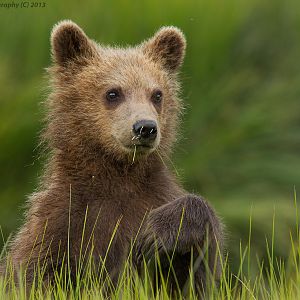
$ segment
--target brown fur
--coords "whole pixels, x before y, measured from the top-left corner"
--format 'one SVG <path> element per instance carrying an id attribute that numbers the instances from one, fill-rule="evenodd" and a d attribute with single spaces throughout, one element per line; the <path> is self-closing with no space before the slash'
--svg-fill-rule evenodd
<path id="1" fill-rule="evenodd" d="M 64 21 L 54 27 L 51 37 L 53 65 L 49 70 L 52 91 L 47 101 L 47 124 L 43 137 L 50 150 L 50 157 L 40 186 L 37 192 L 30 196 L 25 222 L 11 243 L 9 255 L 16 270 L 22 265 L 28 264 L 27 277 L 28 282 L 32 281 L 35 267 L 41 262 L 46 262 L 47 268 L 46 275 L 51 279 L 53 275 L 53 270 L 61 266 L 69 246 L 71 269 L 74 275 L 79 258 L 84 220 L 87 210 L 87 219 L 82 248 L 91 251 L 96 263 L 104 257 L 115 226 L 120 223 L 106 262 L 106 267 L 112 278 L 117 277 L 132 240 L 136 235 L 146 212 L 151 211 L 147 217 L 138 238 L 136 250 L 137 264 L 140 263 L 141 254 L 153 255 L 154 235 L 169 252 L 174 245 L 182 211 L 185 207 L 182 230 L 179 237 L 177 266 L 183 281 L 188 277 L 189 262 L 186 255 L 196 245 L 203 246 L 207 228 L 211 239 L 210 251 L 214 258 L 216 250 L 216 239 L 221 242 L 221 230 L 219 222 L 213 211 L 203 199 L 186 193 L 163 162 L 169 155 L 176 138 L 178 122 L 181 110 L 181 102 L 178 97 L 179 87 L 177 76 L 178 70 L 183 61 L 185 49 L 185 39 L 181 31 L 174 27 L 164 27 L 150 39 L 135 47 L 125 49 L 104 47 L 89 39 L 79 27 L 70 21 Z M 158 123 L 158 133 L 156 141 L 148 151 L 137 151 L 134 163 L 133 158 L 132 124 L 141 119 L 152 119 Z M 122 96 L 117 103 L 108 103 L 105 98 L 105 93 L 109 88 L 122 88 Z M 163 102 L 158 105 L 151 103 L 151 93 L 158 88 L 163 91 Z M 199 285 L 203 283 L 205 272 L 201 266 L 196 277 Z M 90 235 L 94 236 L 92 242 L 88 242 Z M 213 270 L 214 259 L 209 264 Z"/>

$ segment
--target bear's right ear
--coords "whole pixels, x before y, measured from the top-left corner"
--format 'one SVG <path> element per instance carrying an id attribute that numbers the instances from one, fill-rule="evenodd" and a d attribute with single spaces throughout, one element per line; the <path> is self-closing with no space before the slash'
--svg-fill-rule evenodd
<path id="1" fill-rule="evenodd" d="M 51 36 L 51 40 L 52 54 L 54 62 L 60 65 L 65 66 L 68 62 L 72 61 L 76 61 L 80 62 L 81 59 L 88 58 L 92 57 L 96 51 L 93 44 L 88 38 L 83 31 L 78 25 L 71 21 L 65 20 L 67 21 L 62 21 L 55 25 L 52 31 Z"/>
<path id="2" fill-rule="evenodd" d="M 151 38 L 142 44 L 142 51 L 149 56 L 155 61 L 161 63 L 168 71 L 172 73 L 177 72 L 183 61 L 185 53 L 186 44 L 186 40 L 184 35 L 181 30 L 173 26 L 166 26 L 168 27 L 163 27 Z"/>

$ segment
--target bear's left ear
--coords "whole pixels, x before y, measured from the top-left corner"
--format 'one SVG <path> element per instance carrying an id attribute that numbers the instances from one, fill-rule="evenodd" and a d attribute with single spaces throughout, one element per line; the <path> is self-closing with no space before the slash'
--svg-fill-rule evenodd
<path id="1" fill-rule="evenodd" d="M 69 62 L 74 61 L 79 62 L 91 57 L 95 54 L 96 50 L 95 49 L 92 41 L 87 37 L 83 31 L 78 25 L 71 21 L 67 20 L 60 22 L 54 26 L 51 35 L 51 39 L 52 53 L 54 62 L 60 65 L 65 66 Z"/>
<path id="2" fill-rule="evenodd" d="M 153 37 L 146 41 L 141 45 L 144 53 L 151 57 L 155 61 L 160 63 L 169 71 L 173 73 L 177 71 L 181 65 L 183 61 L 185 53 L 186 45 L 186 40 L 181 30 L 177 28 L 172 26 L 162 27 Z"/>

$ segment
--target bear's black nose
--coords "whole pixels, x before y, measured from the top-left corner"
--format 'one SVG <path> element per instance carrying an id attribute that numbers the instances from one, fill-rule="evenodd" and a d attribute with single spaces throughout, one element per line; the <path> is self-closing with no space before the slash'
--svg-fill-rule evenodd
<path id="1" fill-rule="evenodd" d="M 136 137 L 145 140 L 149 141 L 155 139 L 157 135 L 157 125 L 155 121 L 149 120 L 140 120 L 133 125 L 133 132 Z"/>

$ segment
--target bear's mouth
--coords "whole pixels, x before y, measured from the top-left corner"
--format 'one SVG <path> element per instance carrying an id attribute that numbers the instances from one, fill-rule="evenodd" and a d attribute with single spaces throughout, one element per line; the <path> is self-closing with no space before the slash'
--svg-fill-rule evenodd
<path id="1" fill-rule="evenodd" d="M 155 151 L 157 144 L 156 142 L 148 142 L 137 140 L 133 141 L 132 139 L 130 142 L 125 143 L 115 138 L 115 139 L 125 152 L 130 153 L 135 153 L 146 154 Z"/>
<path id="2" fill-rule="evenodd" d="M 150 149 L 154 149 L 153 145 L 147 144 L 133 144 L 126 147 L 128 148 L 132 151 L 138 151 L 142 152 L 152 150 Z"/>

